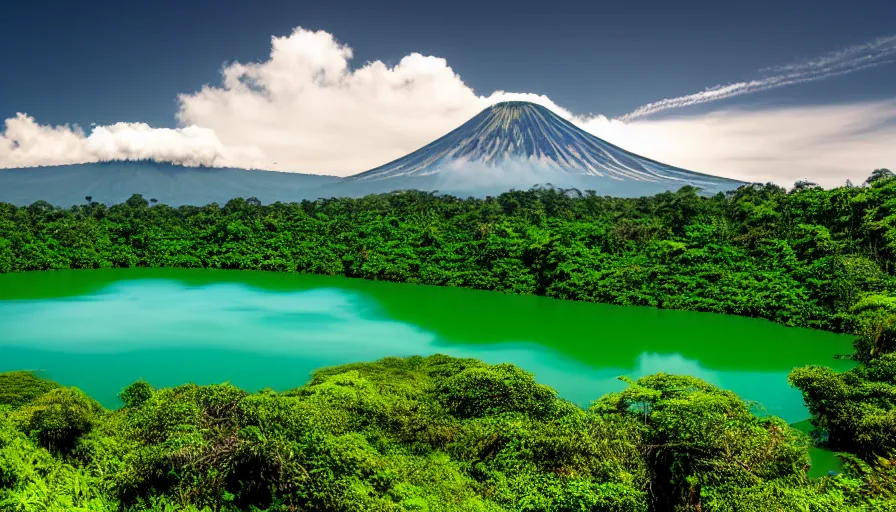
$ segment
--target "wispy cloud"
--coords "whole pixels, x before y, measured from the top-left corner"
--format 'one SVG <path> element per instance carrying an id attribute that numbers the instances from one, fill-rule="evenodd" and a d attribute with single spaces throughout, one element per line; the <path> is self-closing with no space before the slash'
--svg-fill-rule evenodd
<path id="1" fill-rule="evenodd" d="M 752 80 L 714 86 L 693 94 L 648 103 L 621 117 L 622 121 L 630 121 L 668 110 L 700 104 L 785 86 L 824 79 L 851 73 L 894 62 L 896 58 L 896 35 L 874 39 L 865 43 L 848 47 L 817 57 L 794 63 L 762 69 L 759 73 L 766 75 Z"/>
<path id="2" fill-rule="evenodd" d="M 811 59 L 796 63 L 762 69 L 761 72 L 792 72 L 836 66 L 861 65 L 879 58 L 886 58 L 896 54 L 896 35 L 878 38 L 862 44 L 852 46 Z"/>

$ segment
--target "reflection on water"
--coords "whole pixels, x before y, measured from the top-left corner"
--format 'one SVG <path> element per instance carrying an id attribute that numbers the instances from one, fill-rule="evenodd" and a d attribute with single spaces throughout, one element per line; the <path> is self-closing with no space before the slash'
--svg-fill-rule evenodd
<path id="1" fill-rule="evenodd" d="M 9 301 L 0 305 L 0 321 L 8 326 L 3 346 L 24 346 L 36 349 L 83 353 L 111 353 L 150 350 L 194 349 L 200 348 L 292 356 L 304 358 L 342 360 L 346 353 L 366 357 L 378 357 L 391 351 L 406 355 L 411 347 L 432 345 L 434 336 L 410 325 L 370 315 L 363 296 L 333 289 L 320 289 L 290 293 L 273 294 L 239 285 L 230 284 L 189 287 L 175 281 L 163 280 L 122 281 L 89 296 L 35 301 Z"/>
<path id="2" fill-rule="evenodd" d="M 786 328 L 761 321 L 713 315 L 565 302 L 481 292 L 290 275 L 157 269 L 63 273 L 50 273 L 0 278 L 0 370 L 35 369 L 65 384 L 78 386 L 108 406 L 117 406 L 116 391 L 141 376 L 157 386 L 228 381 L 247 389 L 287 389 L 303 384 L 313 368 L 385 357 L 440 353 L 482 359 L 491 363 L 512 362 L 535 374 L 538 380 L 555 388 L 563 396 L 583 406 L 607 392 L 623 389 L 618 375 L 637 377 L 661 371 L 693 375 L 736 392 L 791 422 L 807 416 L 798 392 L 788 387 L 785 376 L 795 364 L 834 364 L 832 354 L 848 351 L 849 338 L 826 333 Z M 33 288 L 7 287 L 3 284 L 27 285 L 31 276 Z M 98 286 L 83 287 L 95 275 Z"/>

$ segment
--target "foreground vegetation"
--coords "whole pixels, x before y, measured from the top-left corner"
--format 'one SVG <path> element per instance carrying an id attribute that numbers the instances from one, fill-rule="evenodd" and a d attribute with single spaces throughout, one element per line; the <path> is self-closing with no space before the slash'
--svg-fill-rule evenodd
<path id="1" fill-rule="evenodd" d="M 0 374 L 0 509 L 12 511 L 53 510 L 174 510 L 490 511 L 770 511 L 891 510 L 896 507 L 894 459 L 848 459 L 844 474 L 813 480 L 807 479 L 809 438 L 775 417 L 757 418 L 740 398 L 692 377 L 657 374 L 629 383 L 628 390 L 600 397 L 587 411 L 556 397 L 555 392 L 516 367 L 440 356 L 399 358 L 318 370 L 306 385 L 280 394 L 270 390 L 248 393 L 228 384 L 157 389 L 140 380 L 122 390 L 123 408 L 107 412 L 76 388 L 60 387 L 24 372 Z"/>
<path id="2" fill-rule="evenodd" d="M 786 324 L 856 333 L 856 368 L 840 374 L 819 366 L 794 369 L 790 377 L 814 415 L 812 439 L 773 417 L 756 417 L 740 398 L 692 377 L 657 374 L 630 383 L 627 390 L 598 398 L 586 411 L 572 405 L 516 367 L 442 356 L 399 358 L 318 370 L 306 385 L 286 392 L 246 392 L 228 384 L 157 389 L 140 380 L 121 391 L 122 409 L 109 412 L 81 392 L 21 372 L 0 374 L 0 510 L 219 510 L 640 511 L 896 511 L 896 179 L 881 170 L 865 186 L 825 190 L 803 183 L 790 192 L 772 185 L 743 187 L 732 194 L 704 198 L 691 188 L 641 199 L 606 198 L 576 191 L 530 190 L 478 201 L 416 192 L 263 206 L 255 200 L 234 199 L 225 205 L 171 208 L 137 196 L 111 208 L 92 202 L 65 210 L 40 202 L 24 208 L 0 203 L 0 271 L 127 266 L 175 266 L 299 271 L 545 295 L 560 298 L 719 312 L 766 318 Z M 843 452 L 843 473 L 813 480 L 806 477 L 812 442 Z"/>

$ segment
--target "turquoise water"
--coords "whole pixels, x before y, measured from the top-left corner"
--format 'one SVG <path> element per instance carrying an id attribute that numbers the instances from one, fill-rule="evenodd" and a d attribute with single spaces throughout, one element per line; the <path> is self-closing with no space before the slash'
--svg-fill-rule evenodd
<path id="1" fill-rule="evenodd" d="M 302 385 L 314 368 L 391 356 L 442 354 L 517 364 L 583 407 L 604 393 L 623 389 L 619 375 L 636 377 L 661 371 L 694 375 L 758 402 L 757 407 L 793 423 L 808 416 L 798 392 L 787 385 L 786 375 L 795 365 L 826 364 L 844 369 L 849 363 L 833 359 L 834 354 L 850 352 L 850 337 L 816 331 L 786 328 L 766 321 L 710 314 L 568 302 L 479 291 L 288 274 L 171 269 L 125 269 L 0 275 L 0 371 L 29 369 L 67 385 L 76 385 L 108 407 L 118 407 L 117 391 L 140 377 L 159 387 L 194 382 L 202 384 L 229 381 L 250 391 L 267 387 L 282 390 Z"/>

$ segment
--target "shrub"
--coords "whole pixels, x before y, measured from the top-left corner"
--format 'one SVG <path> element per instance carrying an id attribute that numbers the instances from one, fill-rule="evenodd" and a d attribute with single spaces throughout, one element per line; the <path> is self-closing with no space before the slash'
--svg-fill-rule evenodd
<path id="1" fill-rule="evenodd" d="M 554 410 L 556 393 L 552 388 L 535 382 L 533 375 L 511 364 L 501 364 L 489 367 L 468 368 L 445 380 L 439 388 L 439 398 L 452 413 L 461 418 L 471 418 L 510 412 L 519 412 L 540 418 L 548 416 Z"/>
<path id="2" fill-rule="evenodd" d="M 152 397 L 154 390 L 150 384 L 144 380 L 138 380 L 123 389 L 118 395 L 126 407 L 134 408 L 141 405 Z"/>
<path id="3" fill-rule="evenodd" d="M 102 407 L 76 387 L 53 389 L 42 395 L 14 413 L 14 417 L 23 431 L 35 438 L 40 445 L 52 451 L 61 452 L 68 452 L 73 449 L 79 437 L 91 430 L 98 416 L 102 413 Z"/>
<path id="4" fill-rule="evenodd" d="M 60 387 L 58 383 L 37 377 L 33 372 L 21 371 L 11 372 L 0 373 L 0 405 L 8 405 L 13 408 L 17 408 L 22 406 L 34 399 L 55 388 Z"/>

